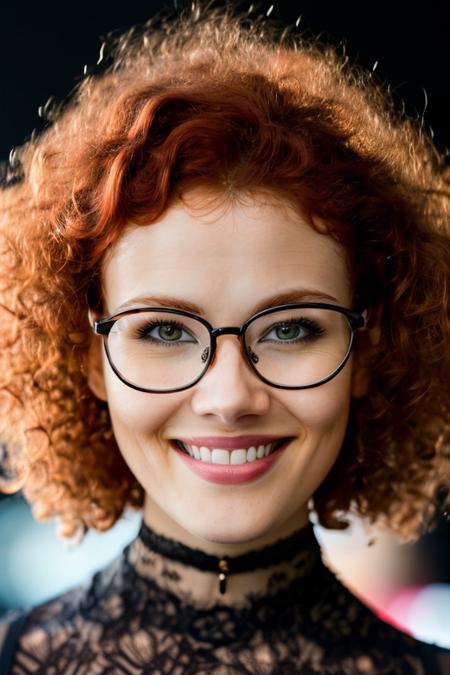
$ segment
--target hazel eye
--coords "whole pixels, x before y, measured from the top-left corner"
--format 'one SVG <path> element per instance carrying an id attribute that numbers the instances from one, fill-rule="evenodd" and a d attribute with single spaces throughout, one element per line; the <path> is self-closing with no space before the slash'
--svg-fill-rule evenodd
<path id="1" fill-rule="evenodd" d="M 262 338 L 261 342 L 267 341 L 293 343 L 298 342 L 302 342 L 315 339 L 324 333 L 324 329 L 315 322 L 311 320 L 300 320 L 284 321 L 277 324 L 269 329 Z"/>
<path id="2" fill-rule="evenodd" d="M 195 342 L 195 340 L 183 324 L 175 322 L 151 321 L 144 324 L 137 329 L 137 335 L 138 339 L 151 341 L 157 343 L 173 343 L 171 344 L 190 342 Z"/>
<path id="3" fill-rule="evenodd" d="M 305 331 L 302 331 L 301 327 L 297 324 L 286 324 L 277 326 L 274 330 L 278 338 L 290 340 L 299 338 L 302 334 L 305 335 Z"/>
<path id="4" fill-rule="evenodd" d="M 174 341 L 178 340 L 183 335 L 183 330 L 177 326 L 173 324 L 164 324 L 166 325 L 161 325 L 155 328 L 151 331 L 148 331 L 147 334 L 153 338 L 156 337 L 152 333 L 156 332 L 157 336 L 163 340 Z"/>

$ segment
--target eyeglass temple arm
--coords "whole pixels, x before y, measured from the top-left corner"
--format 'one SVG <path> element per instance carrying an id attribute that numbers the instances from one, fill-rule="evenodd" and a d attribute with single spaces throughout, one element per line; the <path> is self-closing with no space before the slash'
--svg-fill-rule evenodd
<path id="1" fill-rule="evenodd" d="M 104 335 L 108 335 L 112 328 L 115 322 L 115 319 L 103 319 L 93 322 L 93 329 L 96 334 Z M 366 309 L 360 314 L 347 310 L 346 314 L 353 328 L 360 328 L 365 325 L 367 317 Z M 231 334 L 242 335 L 242 328 L 234 327 L 222 327 L 211 330 L 213 336 L 217 337 L 224 334 Z"/>
<path id="2" fill-rule="evenodd" d="M 93 329 L 96 334 L 104 335 L 108 335 L 112 328 L 116 320 L 102 320 L 96 321 L 93 322 Z"/>
<path id="3" fill-rule="evenodd" d="M 370 310 L 366 308 L 361 311 L 362 312 L 347 311 L 347 316 L 353 329 L 357 329 L 366 327 L 368 322 Z"/>

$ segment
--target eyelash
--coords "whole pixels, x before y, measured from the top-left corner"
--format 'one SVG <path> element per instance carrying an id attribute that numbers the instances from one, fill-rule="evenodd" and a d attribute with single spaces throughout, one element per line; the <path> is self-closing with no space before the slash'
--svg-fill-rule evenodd
<path id="1" fill-rule="evenodd" d="M 310 335 L 296 340 L 286 341 L 286 343 L 291 344 L 300 341 L 306 341 L 322 335 L 325 331 L 314 321 L 310 319 L 290 317 L 290 319 L 284 320 L 272 325 L 266 332 L 266 335 L 279 326 L 285 326 L 291 324 L 295 324 L 300 325 L 310 331 L 311 331 Z M 173 326 L 182 330 L 186 330 L 185 326 L 180 322 L 175 320 L 169 322 L 161 320 L 159 321 L 153 321 L 141 326 L 137 330 L 137 335 L 138 339 L 147 339 L 152 340 L 148 333 L 158 326 Z M 165 345 L 174 347 L 180 344 L 180 341 L 162 341 Z M 283 342 L 282 340 L 272 342 Z"/>
<path id="2" fill-rule="evenodd" d="M 162 320 L 154 320 L 156 321 L 149 322 L 137 328 L 137 335 L 138 339 L 146 339 L 153 340 L 156 342 L 161 342 L 154 339 L 148 335 L 150 331 L 159 326 L 166 326 L 168 325 L 173 326 L 182 330 L 186 330 L 185 326 L 180 322 L 175 320 L 170 322 Z M 171 347 L 175 347 L 181 343 L 179 342 L 172 342 L 168 341 L 163 343 Z"/>
<path id="3" fill-rule="evenodd" d="M 296 324 L 301 326 L 312 332 L 309 335 L 300 339 L 288 341 L 285 343 L 294 343 L 300 341 L 306 341 L 312 339 L 321 335 L 326 331 L 314 321 L 310 319 L 302 318 L 299 319 L 294 317 L 289 318 L 291 319 L 284 320 L 277 323 L 271 326 L 266 333 L 267 334 L 279 326 L 283 326 L 292 324 Z"/>

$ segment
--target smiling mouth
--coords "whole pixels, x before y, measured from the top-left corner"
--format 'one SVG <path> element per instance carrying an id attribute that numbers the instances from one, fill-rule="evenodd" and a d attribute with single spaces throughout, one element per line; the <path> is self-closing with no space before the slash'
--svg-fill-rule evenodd
<path id="1" fill-rule="evenodd" d="M 265 445 L 251 446 L 247 448 L 243 448 L 231 450 L 215 448 L 211 448 L 204 446 L 189 445 L 174 438 L 174 442 L 180 450 L 189 456 L 202 462 L 210 464 L 229 465 L 241 465 L 253 462 L 268 456 L 292 439 L 292 437 L 285 437 Z"/>

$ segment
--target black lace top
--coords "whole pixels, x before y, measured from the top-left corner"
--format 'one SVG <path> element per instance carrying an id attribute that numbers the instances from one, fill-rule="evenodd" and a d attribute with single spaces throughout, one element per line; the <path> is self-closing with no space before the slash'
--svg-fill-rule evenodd
<path id="1" fill-rule="evenodd" d="M 284 540 L 246 556 L 241 567 L 248 571 L 236 570 L 230 558 L 225 593 L 221 592 L 212 557 L 159 535 L 143 525 L 138 536 L 111 565 L 95 575 L 88 586 L 75 589 L 20 615 L 13 632 L 15 614 L 0 623 L 0 641 L 4 636 L 3 657 L 10 665 L 1 674 L 104 675 L 124 674 L 135 675 L 195 675 L 364 674 L 391 674 L 429 675 L 433 673 L 450 673 L 445 667 L 446 651 L 420 643 L 379 620 L 336 579 L 322 562 L 318 545 L 310 525 L 295 535 L 296 539 L 283 551 Z M 255 569 L 248 572 L 253 557 Z"/>

